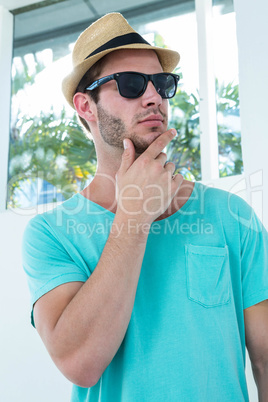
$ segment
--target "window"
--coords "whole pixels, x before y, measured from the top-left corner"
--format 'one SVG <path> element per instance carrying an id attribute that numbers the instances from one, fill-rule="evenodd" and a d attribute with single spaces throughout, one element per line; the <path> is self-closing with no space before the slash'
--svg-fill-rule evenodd
<path id="1" fill-rule="evenodd" d="M 241 142 L 240 113 L 239 96 L 238 63 L 238 52 L 236 38 L 236 24 L 235 15 L 232 2 L 226 2 L 219 4 L 214 0 L 213 3 L 213 40 L 214 60 L 216 83 L 217 120 L 219 153 L 219 169 L 220 177 L 243 173 L 243 168 Z"/>
<path id="2" fill-rule="evenodd" d="M 88 26 L 89 22 L 79 20 L 90 9 L 92 21 L 97 18 L 96 9 L 100 15 L 119 8 L 111 4 L 111 10 L 98 3 L 69 0 L 61 0 L 45 8 L 34 5 L 30 11 L 24 9 L 15 11 L 15 30 L 14 53 L 12 72 L 12 105 L 10 139 L 8 191 L 8 207 L 20 207 L 25 208 L 40 204 L 62 201 L 83 188 L 90 180 L 95 171 L 96 157 L 92 141 L 86 137 L 78 123 L 73 110 L 65 102 L 61 93 L 61 80 L 71 67 L 70 51 L 79 33 Z M 177 169 L 189 180 L 202 180 L 202 161 L 206 163 L 205 151 L 200 140 L 200 120 L 202 116 L 200 108 L 199 90 L 200 64 L 198 60 L 198 50 L 200 46 L 194 1 L 155 1 L 146 5 L 142 2 L 129 3 L 129 8 L 122 12 L 129 22 L 151 42 L 178 50 L 181 55 L 181 61 L 178 70 L 182 77 L 178 93 L 170 102 L 170 126 L 177 128 L 179 135 L 167 151 L 170 159 L 176 163 Z M 215 72 L 217 95 L 217 121 L 219 144 L 219 156 L 216 149 L 220 176 L 242 173 L 242 163 L 240 141 L 238 85 L 235 40 L 235 20 L 231 0 L 214 1 L 213 11 L 215 24 L 213 36 L 214 40 Z M 64 14 L 65 18 L 61 18 L 58 26 L 59 17 Z"/>

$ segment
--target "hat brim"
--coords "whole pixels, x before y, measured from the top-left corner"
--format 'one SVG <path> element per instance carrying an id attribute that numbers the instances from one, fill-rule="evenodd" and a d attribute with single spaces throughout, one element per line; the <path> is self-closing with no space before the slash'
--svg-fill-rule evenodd
<path id="1" fill-rule="evenodd" d="M 158 56 L 159 60 L 164 72 L 172 72 L 175 68 L 179 62 L 180 56 L 178 52 L 169 49 L 156 47 L 149 45 L 136 43 L 138 44 L 131 44 L 108 49 L 101 52 L 85 60 L 74 68 L 72 72 L 65 77 L 62 83 L 62 90 L 65 97 L 71 107 L 75 109 L 73 102 L 73 97 L 75 93 L 77 87 L 82 78 L 89 69 L 99 60 L 107 54 L 117 50 L 124 49 L 143 49 L 154 50 Z"/>

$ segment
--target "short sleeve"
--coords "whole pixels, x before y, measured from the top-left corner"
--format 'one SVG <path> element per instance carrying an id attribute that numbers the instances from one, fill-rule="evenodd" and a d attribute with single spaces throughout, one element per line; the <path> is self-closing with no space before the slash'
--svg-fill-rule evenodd
<path id="1" fill-rule="evenodd" d="M 266 230 L 254 212 L 252 210 L 250 224 L 247 229 L 244 237 L 242 241 L 242 252 L 241 257 L 243 300 L 244 309 L 256 304 L 264 300 L 268 299 L 268 235 Z"/>
<path id="2" fill-rule="evenodd" d="M 23 236 L 22 253 L 23 267 L 26 273 L 31 296 L 31 300 L 32 306 L 42 296 L 54 288 L 64 283 L 78 281 L 85 282 L 89 276 L 83 267 L 75 262 L 68 252 L 68 248 L 60 242 L 50 226 L 41 215 L 38 215 L 28 223 Z M 34 326 L 33 317 L 33 310 L 32 313 L 32 323 Z"/>

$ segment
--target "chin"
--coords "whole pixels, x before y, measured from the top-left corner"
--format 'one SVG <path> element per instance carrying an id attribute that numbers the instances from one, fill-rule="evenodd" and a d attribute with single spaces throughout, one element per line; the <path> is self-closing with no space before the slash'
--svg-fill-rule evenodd
<path id="1" fill-rule="evenodd" d="M 158 130 L 156 130 L 149 132 L 147 136 L 146 136 L 148 140 L 148 143 L 151 143 L 157 138 L 165 132 L 166 131 L 162 131 L 161 129 L 161 132 L 158 128 Z"/>
<path id="2" fill-rule="evenodd" d="M 147 136 L 145 140 L 145 138 L 139 139 L 135 139 L 137 140 L 133 141 L 136 153 L 137 154 L 142 154 L 162 133 L 152 133 L 152 134 L 149 139 Z"/>
<path id="3" fill-rule="evenodd" d="M 136 152 L 136 154 L 142 154 L 158 137 L 166 131 L 162 129 L 162 130 L 157 127 L 153 127 L 149 129 L 151 130 L 142 131 L 144 132 L 138 134 L 137 131 L 134 135 L 127 137 L 131 139 L 134 145 Z"/>

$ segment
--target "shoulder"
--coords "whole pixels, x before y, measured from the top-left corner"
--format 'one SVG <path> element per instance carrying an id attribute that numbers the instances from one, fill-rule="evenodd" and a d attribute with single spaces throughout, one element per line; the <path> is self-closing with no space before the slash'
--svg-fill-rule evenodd
<path id="1" fill-rule="evenodd" d="M 61 225 L 64 220 L 69 216 L 73 216 L 78 213 L 82 212 L 84 208 L 83 197 L 78 197 L 80 195 L 76 194 L 70 198 L 62 203 L 44 212 L 39 213 L 32 218 L 28 223 L 25 230 L 25 233 L 36 230 L 45 230 L 43 231 L 49 230 L 49 227 L 57 226 Z"/>
<path id="2" fill-rule="evenodd" d="M 225 231 L 232 232 L 240 231 L 242 240 L 248 232 L 261 233 L 265 233 L 265 229 L 254 210 L 244 199 L 237 195 L 227 191 L 213 187 L 207 186 L 201 183 L 197 183 L 195 187 L 196 195 L 195 197 L 198 198 L 198 207 L 201 214 L 211 221 L 220 225 Z"/>
<path id="3" fill-rule="evenodd" d="M 200 202 L 204 202 L 204 207 L 217 210 L 221 210 L 222 212 L 227 213 L 234 217 L 238 215 L 243 217 L 248 220 L 249 219 L 250 221 L 254 212 L 251 206 L 241 197 L 235 194 L 222 189 L 217 188 L 208 186 L 198 182 L 197 189 L 197 193 L 200 198 Z"/>

